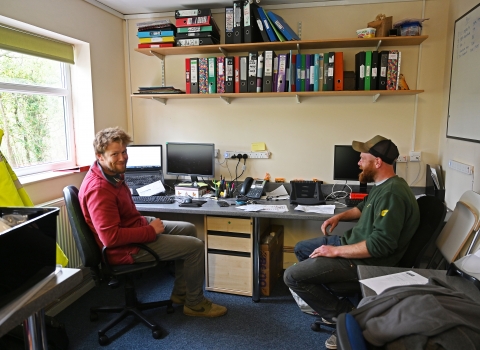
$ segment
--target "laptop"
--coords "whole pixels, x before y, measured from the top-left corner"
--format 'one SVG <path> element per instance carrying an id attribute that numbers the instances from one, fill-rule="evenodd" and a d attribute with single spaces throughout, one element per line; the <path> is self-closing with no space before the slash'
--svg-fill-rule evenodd
<path id="1" fill-rule="evenodd" d="M 161 180 L 162 168 L 162 145 L 127 145 L 128 160 L 125 175 L 125 181 L 134 196 L 139 195 L 137 189 Z"/>

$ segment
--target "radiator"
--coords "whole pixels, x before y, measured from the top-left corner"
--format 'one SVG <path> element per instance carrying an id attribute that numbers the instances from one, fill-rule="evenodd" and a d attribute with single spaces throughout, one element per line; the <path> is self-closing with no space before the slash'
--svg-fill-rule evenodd
<path id="1" fill-rule="evenodd" d="M 60 208 L 59 215 L 57 218 L 57 242 L 69 260 L 67 267 L 70 268 L 78 268 L 82 266 L 81 258 L 77 249 L 75 241 L 73 237 L 71 227 L 69 221 L 64 199 L 63 198 L 59 198 L 39 205 L 41 207 L 55 207 Z"/>

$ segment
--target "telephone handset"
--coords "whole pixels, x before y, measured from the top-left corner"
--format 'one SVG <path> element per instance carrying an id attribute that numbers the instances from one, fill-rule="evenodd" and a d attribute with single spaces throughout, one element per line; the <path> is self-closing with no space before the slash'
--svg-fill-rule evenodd
<path id="1" fill-rule="evenodd" d="M 253 199 L 260 199 L 263 193 L 266 181 L 258 179 L 254 180 L 253 178 L 249 177 L 247 177 L 244 181 L 240 190 L 240 194 Z"/>

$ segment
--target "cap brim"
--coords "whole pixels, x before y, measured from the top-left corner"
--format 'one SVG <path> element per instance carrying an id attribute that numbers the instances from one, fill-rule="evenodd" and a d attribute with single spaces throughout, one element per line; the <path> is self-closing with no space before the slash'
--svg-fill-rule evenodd
<path id="1" fill-rule="evenodd" d="M 357 141 L 352 141 L 352 147 L 355 151 L 363 153 L 367 153 L 369 152 L 369 148 L 367 147 L 365 143 Z"/>

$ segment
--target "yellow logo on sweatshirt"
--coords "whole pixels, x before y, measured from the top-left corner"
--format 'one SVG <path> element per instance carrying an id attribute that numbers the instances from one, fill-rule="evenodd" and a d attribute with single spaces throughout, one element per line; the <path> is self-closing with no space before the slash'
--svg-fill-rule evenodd
<path id="1" fill-rule="evenodd" d="M 384 216 L 388 213 L 388 210 L 382 210 L 381 213 L 382 218 Z"/>

